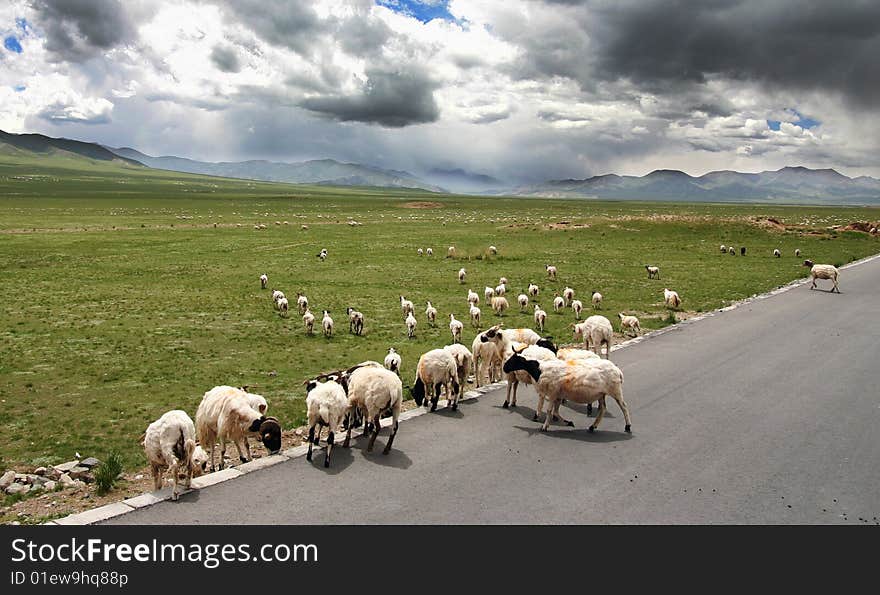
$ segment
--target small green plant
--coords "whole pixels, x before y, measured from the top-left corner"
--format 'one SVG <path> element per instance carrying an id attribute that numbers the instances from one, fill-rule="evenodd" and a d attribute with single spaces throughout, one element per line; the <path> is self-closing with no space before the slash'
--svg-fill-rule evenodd
<path id="1" fill-rule="evenodd" d="M 667 324 L 676 324 L 677 320 L 675 312 L 670 310 L 671 311 L 667 311 L 667 314 L 664 320 Z"/>
<path id="2" fill-rule="evenodd" d="M 103 495 L 112 490 L 117 479 L 123 469 L 122 458 L 119 453 L 114 451 L 97 468 L 95 472 L 95 480 L 97 487 L 97 495 Z"/>

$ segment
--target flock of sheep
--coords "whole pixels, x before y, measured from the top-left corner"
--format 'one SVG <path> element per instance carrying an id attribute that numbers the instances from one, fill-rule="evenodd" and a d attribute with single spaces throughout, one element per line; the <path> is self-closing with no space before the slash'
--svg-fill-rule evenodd
<path id="1" fill-rule="evenodd" d="M 595 314 L 579 322 L 583 304 L 574 298 L 574 289 L 567 287 L 553 301 L 555 311 L 571 307 L 577 322 L 571 325 L 575 340 L 584 342 L 583 348 L 558 348 L 551 339 L 529 328 L 504 329 L 500 323 L 478 333 L 469 349 L 460 343 L 463 323 L 450 314 L 451 344 L 426 352 L 419 358 L 412 393 L 415 403 L 435 411 L 443 393 L 451 410 L 456 411 L 471 371 L 476 385 L 507 379 L 507 392 L 503 407 L 515 407 L 518 384 L 534 384 L 539 399 L 533 420 L 538 421 L 546 403 L 548 407 L 541 429 L 548 430 L 551 419 L 574 425 L 559 415 L 559 407 L 565 400 L 585 404 L 590 414 L 593 402 L 598 402 L 598 413 L 589 431 L 594 432 L 605 414 L 607 397 L 613 398 L 623 412 L 626 432 L 631 432 L 630 413 L 622 392 L 623 373 L 610 359 L 614 330 L 608 318 Z M 266 417 L 267 401 L 261 396 L 247 392 L 247 387 L 218 386 L 205 393 L 196 413 L 195 423 L 183 410 L 171 410 L 149 426 L 142 440 L 157 490 L 161 488 L 163 471 L 169 469 L 173 481 L 172 498 L 178 499 L 180 478 L 187 489 L 193 477 L 214 468 L 215 443 L 220 442 L 219 468 L 223 468 L 227 440 L 235 443 L 241 462 L 252 459 L 247 436 L 256 435 L 271 455 L 281 448 L 281 425 L 275 417 Z M 336 435 L 344 429 L 348 430 L 342 446 L 349 447 L 352 429 L 363 423 L 365 433 L 370 436 L 366 451 L 372 451 L 384 415 L 391 414 L 391 431 L 383 453 L 388 455 L 397 432 L 404 392 L 400 377 L 401 357 L 392 346 L 382 363 L 368 360 L 347 369 L 327 372 L 305 381 L 308 424 L 308 460 L 312 461 L 312 446 L 318 444 L 324 427 L 327 431 L 324 467 L 329 467 Z M 485 287 L 484 297 L 499 317 L 509 306 L 505 296 L 508 282 L 503 276 L 496 287 Z M 832 265 L 815 264 L 807 259 L 803 265 L 811 267 L 812 290 L 818 279 L 831 279 L 838 293 L 838 270 Z M 400 304 L 409 338 L 415 335 L 414 303 L 400 295 Z M 467 297 L 471 325 L 481 327 L 480 296 L 468 288 Z M 308 297 L 297 292 L 297 303 L 308 333 L 312 333 L 315 318 L 309 310 Z M 621 334 L 642 332 L 637 317 L 619 313 Z M 348 307 L 349 332 L 360 335 L 364 326 L 364 314 Z M 522 312 L 527 310 L 530 298 L 538 297 L 540 288 L 531 282 L 527 291 L 516 298 Z M 282 291 L 272 290 L 273 307 L 286 317 L 290 305 Z M 667 308 L 679 308 L 682 300 L 676 291 L 664 288 L 664 302 Z M 534 324 L 543 333 L 547 313 L 534 303 Z M 323 309 L 322 331 L 329 338 L 334 325 L 328 311 Z M 425 314 L 430 324 L 436 324 L 437 310 L 428 301 Z M 645 265 L 649 279 L 660 279 L 659 266 Z M 594 290 L 590 300 L 595 309 L 601 308 L 602 294 Z M 557 267 L 544 265 L 549 281 L 557 280 Z M 268 276 L 260 275 L 261 289 L 268 289 Z M 462 284 L 467 273 L 463 267 L 457 275 Z M 446 255 L 455 257 L 455 248 L 450 246 Z M 318 256 L 323 262 L 328 251 L 322 250 Z M 497 255 L 497 247 L 489 246 L 489 252 Z M 418 253 L 432 255 L 432 248 Z"/>

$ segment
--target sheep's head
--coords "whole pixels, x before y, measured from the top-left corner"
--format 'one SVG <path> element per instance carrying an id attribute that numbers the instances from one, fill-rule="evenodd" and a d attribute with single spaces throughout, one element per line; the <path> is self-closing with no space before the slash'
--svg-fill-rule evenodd
<path id="1" fill-rule="evenodd" d="M 282 430 L 279 421 L 274 417 L 260 417 L 261 422 L 257 429 L 260 435 L 260 439 L 266 449 L 270 455 L 276 454 L 280 451 L 282 440 Z"/>
<path id="2" fill-rule="evenodd" d="M 205 450 L 199 445 L 197 445 L 194 450 L 191 456 L 191 464 L 192 474 L 195 478 L 201 475 L 205 472 L 209 460 L 209 457 Z"/>
<path id="3" fill-rule="evenodd" d="M 521 354 L 527 346 L 518 349 L 514 349 L 512 354 L 504 363 L 502 367 L 503 371 L 508 374 L 520 370 L 525 370 L 536 382 L 540 377 L 540 365 L 538 361 L 528 359 Z"/>
<path id="4" fill-rule="evenodd" d="M 480 334 L 481 342 L 487 342 L 491 341 L 500 336 L 501 330 L 501 325 L 496 325 L 492 327 Z"/>
<path id="5" fill-rule="evenodd" d="M 536 345 L 542 347 L 551 351 L 555 354 L 557 354 L 558 350 L 557 346 L 553 342 L 551 336 L 543 337 L 536 342 Z"/>
<path id="6" fill-rule="evenodd" d="M 803 264 L 804 267 L 810 267 L 814 266 L 814 263 L 810 260 L 805 260 Z"/>

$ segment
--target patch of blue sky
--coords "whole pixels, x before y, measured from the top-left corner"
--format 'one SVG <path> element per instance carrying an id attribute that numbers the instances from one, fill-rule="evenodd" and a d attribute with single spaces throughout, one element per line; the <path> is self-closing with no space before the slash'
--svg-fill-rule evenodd
<path id="1" fill-rule="evenodd" d="M 30 26 L 25 18 L 15 18 L 16 27 L 26 34 L 27 34 Z"/>
<path id="2" fill-rule="evenodd" d="M 21 92 L 25 91 L 27 87 L 24 85 L 17 85 L 13 87 L 13 88 L 15 92 Z"/>
<path id="3" fill-rule="evenodd" d="M 9 51 L 16 53 L 21 54 L 23 50 L 18 40 L 15 36 L 9 35 L 4 40 L 4 47 Z"/>
<path id="4" fill-rule="evenodd" d="M 797 110 L 792 108 L 786 108 L 783 110 L 792 116 L 791 122 L 796 125 L 804 129 L 810 129 L 818 126 L 822 122 L 806 116 L 802 114 Z M 776 131 L 780 130 L 780 126 L 781 122 L 776 120 L 767 120 L 768 127 L 772 130 Z"/>
<path id="5" fill-rule="evenodd" d="M 376 0 L 377 4 L 399 13 L 418 19 L 421 23 L 426 23 L 432 20 L 437 19 L 452 21 L 456 20 L 448 10 L 448 0 Z"/>

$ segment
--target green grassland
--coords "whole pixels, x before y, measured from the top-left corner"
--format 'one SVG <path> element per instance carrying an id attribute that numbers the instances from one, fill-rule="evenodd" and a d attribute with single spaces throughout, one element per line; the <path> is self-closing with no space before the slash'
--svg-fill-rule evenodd
<path id="1" fill-rule="evenodd" d="M 304 422 L 304 379 L 317 372 L 383 357 L 391 345 L 403 355 L 403 384 L 411 386 L 419 353 L 450 343 L 449 312 L 466 323 L 463 341 L 469 346 L 476 332 L 467 324 L 466 290 L 497 284 L 500 276 L 508 277 L 512 309 L 500 320 L 482 303 L 484 327 L 501 320 L 509 327 L 532 326 L 532 312 L 519 313 L 515 296 L 531 282 L 541 285 L 540 302 L 548 312 L 548 334 L 569 342 L 573 313 L 553 314 L 552 295 L 568 284 L 586 304 L 593 289 L 605 294 L 602 312 L 616 323 L 618 311 L 637 313 L 646 329 L 664 326 L 663 287 L 676 288 L 687 311 L 708 311 L 807 275 L 801 258 L 841 264 L 878 252 L 878 240 L 862 233 L 829 231 L 831 226 L 880 217 L 880 209 L 507 199 L 434 195 L 418 191 L 328 188 L 226 180 L 99 163 L 85 171 L 57 156 L 38 163 L 8 154 L 0 159 L 0 453 L 5 463 L 51 463 L 69 459 L 75 451 L 100 457 L 119 450 L 129 466 L 144 463 L 138 440 L 149 422 L 171 408 L 181 408 L 193 415 L 203 393 L 217 384 L 255 385 L 286 428 Z M 337 325 L 333 339 L 305 335 L 295 306 L 285 321 L 272 309 L 269 290 L 261 290 L 258 277 L 263 273 L 292 299 L 299 290 L 308 296 L 314 313 L 329 308 Z M 416 303 L 417 337 L 408 341 L 398 302 L 400 293 Z M 347 334 L 346 306 L 359 308 L 367 317 L 364 337 Z M 431 329 L 423 314 L 428 299 L 439 309 L 438 326 Z M 747 257 L 719 254 L 719 243 L 748 247 Z M 644 264 L 660 265 L 662 280 L 647 280 Z M 558 265 L 559 282 L 546 282 L 545 263 Z M 795 227 L 783 230 L 758 221 L 768 216 Z M 433 247 L 434 257 L 417 256 L 417 247 Z M 467 268 L 467 283 L 459 285 L 456 274 L 460 267 Z M 449 244 L 457 247 L 458 258 L 444 258 Z M 429 208 L 411 208 L 418 200 L 439 203 Z M 315 255 L 326 246 L 330 257 L 322 264 Z M 499 247 L 498 256 L 487 255 L 489 244 Z M 563 220 L 571 223 L 560 230 L 549 227 Z M 347 226 L 349 216 L 362 225 Z"/>

